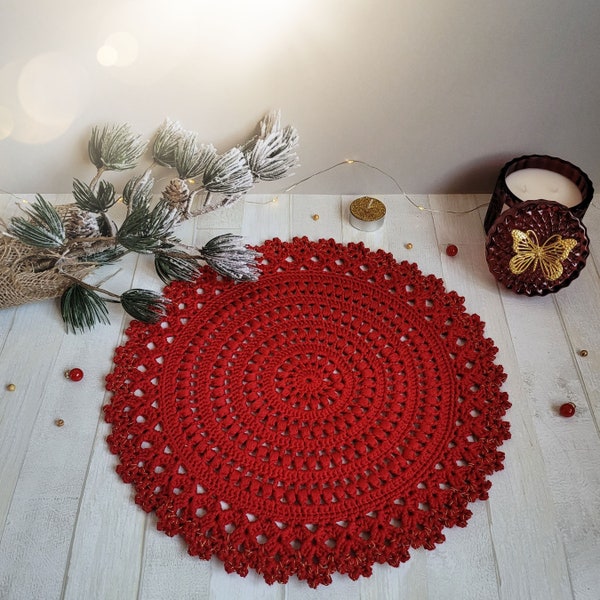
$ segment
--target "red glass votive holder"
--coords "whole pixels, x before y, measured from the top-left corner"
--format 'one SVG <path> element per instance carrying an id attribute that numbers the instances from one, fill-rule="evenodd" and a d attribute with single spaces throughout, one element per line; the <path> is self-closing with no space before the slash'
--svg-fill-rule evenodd
<path id="1" fill-rule="evenodd" d="M 488 232 L 502 211 L 505 205 L 513 207 L 525 201 L 538 199 L 555 201 L 566 206 L 576 218 L 582 219 L 593 198 L 594 192 L 593 184 L 585 172 L 568 161 L 555 157 L 544 155 L 526 155 L 514 159 L 505 164 L 500 172 L 489 204 L 484 223 L 485 232 Z M 576 196 L 578 191 L 581 197 Z"/>

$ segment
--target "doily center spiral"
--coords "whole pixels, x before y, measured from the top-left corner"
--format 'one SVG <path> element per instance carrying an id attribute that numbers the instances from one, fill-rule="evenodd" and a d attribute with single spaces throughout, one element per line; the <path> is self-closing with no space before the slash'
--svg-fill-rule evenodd
<path id="1" fill-rule="evenodd" d="M 277 369 L 274 381 L 275 391 L 282 402 L 286 403 L 289 408 L 302 412 L 311 411 L 321 411 L 333 407 L 336 400 L 340 400 L 345 386 L 340 372 L 333 361 L 322 355 L 307 352 L 302 354 L 297 353 L 285 360 Z"/>

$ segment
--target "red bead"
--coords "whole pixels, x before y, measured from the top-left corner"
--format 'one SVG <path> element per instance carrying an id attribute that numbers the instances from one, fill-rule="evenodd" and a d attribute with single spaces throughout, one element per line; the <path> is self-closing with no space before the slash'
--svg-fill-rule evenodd
<path id="1" fill-rule="evenodd" d="M 559 411 L 560 415 L 564 417 L 572 417 L 575 413 L 576 407 L 574 403 L 570 402 L 566 403 L 565 403 L 560 406 Z"/>
<path id="2" fill-rule="evenodd" d="M 66 372 L 66 374 L 67 378 L 73 381 L 79 381 L 83 378 L 84 374 L 82 370 L 79 368 L 73 368 Z"/>
<path id="3" fill-rule="evenodd" d="M 453 244 L 449 244 L 446 248 L 446 254 L 451 257 L 456 256 L 458 253 L 458 248 L 457 246 Z"/>

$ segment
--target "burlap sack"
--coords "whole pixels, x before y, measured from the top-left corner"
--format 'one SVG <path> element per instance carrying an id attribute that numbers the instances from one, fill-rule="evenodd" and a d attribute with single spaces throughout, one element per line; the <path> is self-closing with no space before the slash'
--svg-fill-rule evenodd
<path id="1" fill-rule="evenodd" d="M 0 309 L 6 308 L 40 300 L 59 297 L 73 281 L 61 273 L 54 265 L 55 257 L 51 252 L 28 246 L 15 239 L 0 236 Z M 92 265 L 80 265 L 76 263 L 63 266 L 61 270 L 70 275 L 81 279 L 92 272 L 96 267 Z"/>

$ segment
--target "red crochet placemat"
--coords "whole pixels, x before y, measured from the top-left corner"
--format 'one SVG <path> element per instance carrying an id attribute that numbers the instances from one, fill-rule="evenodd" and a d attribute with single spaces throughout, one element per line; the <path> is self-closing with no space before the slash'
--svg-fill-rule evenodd
<path id="1" fill-rule="evenodd" d="M 409 558 L 409 547 L 430 549 L 444 540 L 442 528 L 467 525 L 469 502 L 486 498 L 491 484 L 487 477 L 501 468 L 504 455 L 497 449 L 509 436 L 509 424 L 501 419 L 510 404 L 501 386 L 506 374 L 494 361 L 497 348 L 483 335 L 484 325 L 477 315 L 466 314 L 461 296 L 445 290 L 441 279 L 422 275 L 415 264 L 397 263 L 390 253 L 369 251 L 361 244 L 342 245 L 332 240 L 310 241 L 304 238 L 286 242 L 274 239 L 257 248 L 263 255 L 259 281 L 233 284 L 206 268 L 195 284 L 175 282 L 164 290 L 171 302 L 168 314 L 155 326 L 133 321 L 127 331 L 128 341 L 115 352 L 113 373 L 107 377 L 107 389 L 114 394 L 104 416 L 113 428 L 108 440 L 111 451 L 121 457 L 117 471 L 125 482 L 135 485 L 135 501 L 146 511 L 156 511 L 159 530 L 185 538 L 190 554 L 206 559 L 217 555 L 228 571 L 245 575 L 252 567 L 270 583 L 296 575 L 312 586 L 329 583 L 333 572 L 347 573 L 352 579 L 370 575 L 374 562 L 396 565 Z"/>

